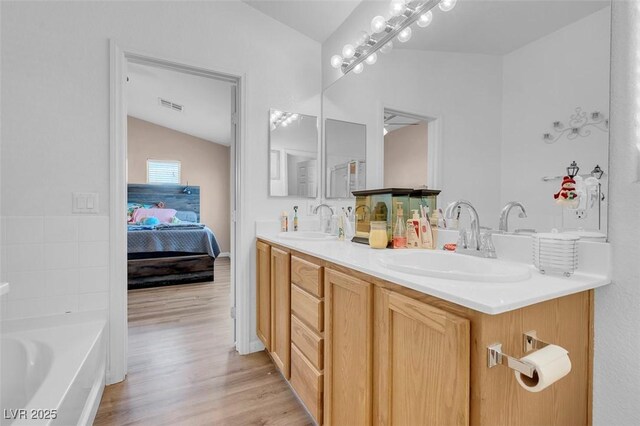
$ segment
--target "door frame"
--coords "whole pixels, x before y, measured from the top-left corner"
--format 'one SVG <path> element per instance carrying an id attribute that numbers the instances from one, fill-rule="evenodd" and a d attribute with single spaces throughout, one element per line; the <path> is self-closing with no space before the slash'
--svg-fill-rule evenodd
<path id="1" fill-rule="evenodd" d="M 126 219 L 125 214 L 127 202 L 127 123 L 125 86 L 126 82 L 126 66 L 129 61 L 230 82 L 236 86 L 235 97 L 236 115 L 232 114 L 231 126 L 235 126 L 235 138 L 231 142 L 230 163 L 230 250 L 231 264 L 230 268 L 231 290 L 230 294 L 232 310 L 235 314 L 234 329 L 236 349 L 241 353 L 250 353 L 250 291 L 246 274 L 238 268 L 240 251 L 238 247 L 242 240 L 242 208 L 244 201 L 240 189 L 242 185 L 241 166 L 244 160 L 245 110 L 245 95 L 246 75 L 235 72 L 225 72 L 143 53 L 122 47 L 111 38 L 110 45 L 110 204 L 109 212 L 110 220 L 109 277 L 108 342 L 106 384 L 112 384 L 125 380 L 127 371 L 128 335 L 127 302 L 127 256 Z"/>

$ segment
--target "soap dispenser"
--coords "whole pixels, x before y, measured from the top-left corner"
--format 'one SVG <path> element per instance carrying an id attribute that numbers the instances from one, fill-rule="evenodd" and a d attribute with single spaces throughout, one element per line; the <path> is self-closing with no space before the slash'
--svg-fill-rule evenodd
<path id="1" fill-rule="evenodd" d="M 397 217 L 395 225 L 393 232 L 393 249 L 407 248 L 407 240 L 406 231 L 403 214 L 402 202 L 397 202 Z"/>

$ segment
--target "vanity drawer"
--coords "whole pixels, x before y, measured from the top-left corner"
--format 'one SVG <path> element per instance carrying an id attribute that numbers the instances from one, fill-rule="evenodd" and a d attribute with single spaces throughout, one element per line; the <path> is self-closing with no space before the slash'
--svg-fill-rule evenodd
<path id="1" fill-rule="evenodd" d="M 295 316 L 291 316 L 291 334 L 292 342 L 309 361 L 319 370 L 323 370 L 323 357 L 324 339 L 312 330 Z"/>
<path id="2" fill-rule="evenodd" d="M 291 282 L 319 298 L 323 297 L 324 289 L 322 277 L 322 267 L 294 256 L 292 256 L 291 263 Z"/>
<path id="3" fill-rule="evenodd" d="M 323 374 L 316 369 L 304 356 L 296 346 L 292 344 L 291 351 L 291 376 L 290 381 L 291 385 L 310 413 L 319 426 L 322 424 L 323 397 Z"/>
<path id="4" fill-rule="evenodd" d="M 300 320 L 308 325 L 312 329 L 317 332 L 322 332 L 324 329 L 324 302 L 316 297 L 310 294 L 293 283 L 291 286 L 291 312 Z"/>

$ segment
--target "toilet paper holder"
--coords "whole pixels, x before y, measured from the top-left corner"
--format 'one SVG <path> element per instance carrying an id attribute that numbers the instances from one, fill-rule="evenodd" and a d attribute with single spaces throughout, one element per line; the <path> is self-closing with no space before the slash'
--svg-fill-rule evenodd
<path id="1" fill-rule="evenodd" d="M 533 378 L 535 370 L 533 366 L 516 358 L 510 356 L 502 352 L 502 343 L 495 343 L 487 346 L 488 354 L 488 367 L 491 368 L 500 365 L 504 365 L 525 375 L 528 377 Z M 549 345 L 549 343 L 542 341 L 537 338 L 537 334 L 535 330 L 534 330 L 523 333 L 523 349 L 525 353 L 543 348 Z"/>

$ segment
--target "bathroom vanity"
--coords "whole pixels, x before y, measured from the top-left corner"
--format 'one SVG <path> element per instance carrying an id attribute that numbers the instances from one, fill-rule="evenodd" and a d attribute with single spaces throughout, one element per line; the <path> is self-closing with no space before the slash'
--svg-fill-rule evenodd
<path id="1" fill-rule="evenodd" d="M 277 367 L 318 424 L 337 425 L 392 424 L 474 425 L 589 424 L 591 420 L 593 337 L 593 288 L 609 283 L 608 276 L 577 271 L 571 278 L 542 275 L 532 269 L 529 279 L 506 283 L 475 282 L 420 276 L 394 271 L 383 265 L 382 259 L 399 251 L 389 250 L 375 251 L 364 245 L 346 242 L 291 240 L 259 233 L 257 244 L 257 332 Z M 517 358 L 524 356 L 523 333 L 535 330 L 539 339 L 559 345 L 568 350 L 572 366 L 569 374 L 541 392 L 532 393 L 519 386 L 512 369 L 502 365 L 488 368 L 487 346 L 501 342 L 503 352 Z"/>

